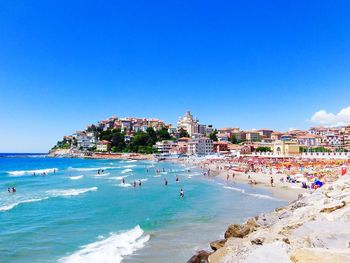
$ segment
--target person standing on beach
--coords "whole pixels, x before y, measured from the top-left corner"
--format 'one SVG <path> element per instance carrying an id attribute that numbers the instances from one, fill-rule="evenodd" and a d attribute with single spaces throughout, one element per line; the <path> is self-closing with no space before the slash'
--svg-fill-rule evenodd
<path id="1" fill-rule="evenodd" d="M 270 179 L 271 187 L 273 187 L 273 185 L 274 181 L 272 175 Z"/>

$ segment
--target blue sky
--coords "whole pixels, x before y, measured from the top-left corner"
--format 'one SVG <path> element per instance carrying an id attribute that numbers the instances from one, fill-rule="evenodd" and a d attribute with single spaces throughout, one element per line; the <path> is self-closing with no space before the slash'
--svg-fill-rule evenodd
<path id="1" fill-rule="evenodd" d="M 0 1 L 0 152 L 39 152 L 46 151 L 65 134 L 69 134 L 89 124 L 112 115 L 120 116 L 155 117 L 173 124 L 188 109 L 204 123 L 210 123 L 218 127 L 238 126 L 244 129 L 268 127 L 279 130 L 286 130 L 290 128 L 306 128 L 316 123 L 309 121 L 315 113 L 324 110 L 322 117 L 336 116 L 338 112 L 350 105 L 350 30 L 349 1 L 155 1 L 29 1 Z M 315 122 L 323 123 L 318 118 Z"/>

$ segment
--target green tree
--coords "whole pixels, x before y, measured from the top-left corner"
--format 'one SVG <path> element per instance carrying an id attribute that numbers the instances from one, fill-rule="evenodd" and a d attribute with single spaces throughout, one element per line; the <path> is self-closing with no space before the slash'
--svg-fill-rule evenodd
<path id="1" fill-rule="evenodd" d="M 238 138 L 234 135 L 232 135 L 230 139 L 231 143 L 235 144 L 239 144 L 241 141 L 237 139 Z"/>
<path id="2" fill-rule="evenodd" d="M 171 137 L 169 133 L 167 128 L 163 127 L 161 129 L 157 131 L 157 134 L 158 140 L 170 140 L 171 138 Z"/>
<path id="3" fill-rule="evenodd" d="M 146 133 L 148 136 L 148 140 L 147 144 L 150 146 L 152 146 L 156 143 L 157 139 L 157 134 L 153 128 L 152 127 L 148 127 L 146 131 Z"/>
<path id="4" fill-rule="evenodd" d="M 113 134 L 112 136 L 112 132 L 111 130 L 108 130 L 100 132 L 99 137 L 100 140 L 104 140 L 111 141 Z"/>
<path id="5" fill-rule="evenodd" d="M 218 133 L 219 132 L 215 129 L 211 134 L 210 132 L 209 138 L 214 141 L 218 141 L 217 135 Z"/>
<path id="6" fill-rule="evenodd" d="M 125 138 L 124 134 L 119 131 L 116 131 L 118 132 L 113 133 L 112 140 L 111 138 L 112 148 L 116 149 L 114 150 L 116 151 L 121 151 L 126 147 Z"/>
<path id="7" fill-rule="evenodd" d="M 179 136 L 180 138 L 185 137 L 189 138 L 190 136 L 188 132 L 182 128 L 180 128 L 179 131 Z"/>
<path id="8" fill-rule="evenodd" d="M 256 151 L 259 152 L 271 152 L 272 151 L 270 147 L 262 146 L 260 146 L 256 148 Z"/>

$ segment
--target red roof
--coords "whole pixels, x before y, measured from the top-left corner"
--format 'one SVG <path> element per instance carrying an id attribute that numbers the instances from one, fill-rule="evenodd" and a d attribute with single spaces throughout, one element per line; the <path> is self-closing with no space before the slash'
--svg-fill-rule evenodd
<path id="1" fill-rule="evenodd" d="M 112 143 L 106 140 L 101 140 L 103 141 L 98 142 L 98 144 L 110 144 Z"/>

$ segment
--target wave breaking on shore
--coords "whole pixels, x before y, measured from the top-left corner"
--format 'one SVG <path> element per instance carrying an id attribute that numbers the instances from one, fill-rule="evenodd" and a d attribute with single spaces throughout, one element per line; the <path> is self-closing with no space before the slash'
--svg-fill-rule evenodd
<path id="1" fill-rule="evenodd" d="M 1 206 L 0 207 L 0 211 L 4 212 L 12 209 L 16 207 L 21 204 L 36 202 L 38 202 L 49 199 L 50 198 L 62 197 L 75 196 L 88 192 L 93 191 L 97 191 L 98 187 L 91 187 L 91 188 L 71 189 L 53 190 L 49 190 L 45 192 L 47 196 L 32 198 L 21 200 L 17 200 L 17 201 L 10 204 L 5 204 Z"/>
<path id="2" fill-rule="evenodd" d="M 60 263 L 93 263 L 97 262 L 112 263 L 120 263 L 125 256 L 133 254 L 137 250 L 143 248 L 146 242 L 150 239 L 150 235 L 145 235 L 144 232 L 138 224 L 137 226 L 130 230 L 117 234 L 111 234 L 108 238 L 94 242 L 82 247 L 80 250 L 70 255 L 59 260 Z"/>
<path id="3" fill-rule="evenodd" d="M 34 173 L 39 175 L 44 173 L 48 174 L 49 173 L 55 173 L 53 172 L 58 171 L 58 168 L 48 168 L 46 169 L 27 170 L 11 171 L 6 172 L 12 176 L 18 176 L 29 175 L 33 175 Z"/>

